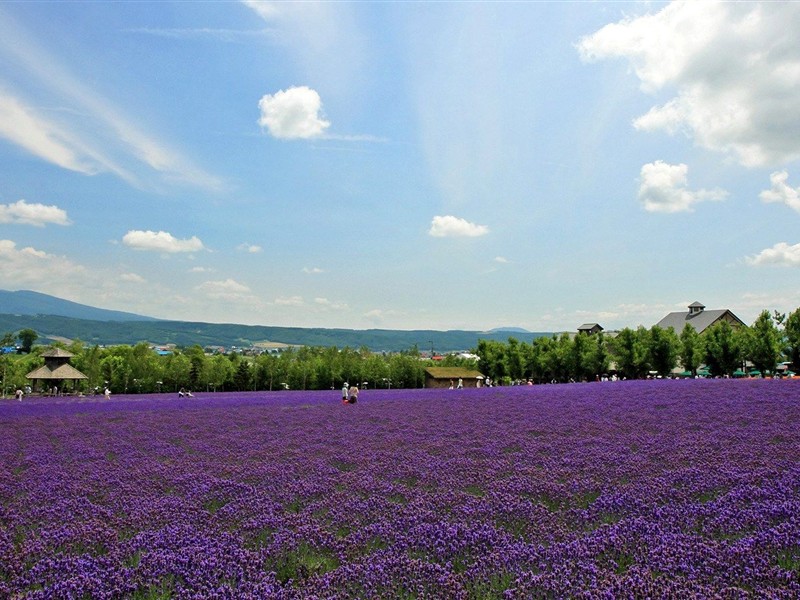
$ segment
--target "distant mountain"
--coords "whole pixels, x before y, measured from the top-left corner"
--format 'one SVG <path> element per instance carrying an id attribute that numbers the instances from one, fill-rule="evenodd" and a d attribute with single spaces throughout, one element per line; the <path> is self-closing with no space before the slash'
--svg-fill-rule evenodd
<path id="1" fill-rule="evenodd" d="M 154 318 L 131 313 L 97 308 L 77 303 L 37 292 L 25 290 L 21 291 L 8 291 L 0 290 L 0 313 L 15 315 L 51 315 L 98 321 L 156 321 Z"/>
<path id="2" fill-rule="evenodd" d="M 523 328 L 515 327 L 500 327 L 489 330 L 489 333 L 508 333 L 525 334 L 529 334 L 533 332 L 531 332 Z"/>
<path id="3" fill-rule="evenodd" d="M 187 346 L 197 344 L 201 346 L 246 347 L 267 342 L 309 346 L 365 348 L 378 352 L 406 351 L 416 346 L 422 353 L 433 349 L 436 353 L 469 350 L 475 348 L 481 339 L 507 342 L 510 333 L 520 336 L 524 333 L 526 341 L 547 334 L 505 329 L 489 332 L 454 330 L 396 330 L 374 329 L 363 330 L 242 325 L 160 320 L 131 313 L 94 308 L 35 292 L 12 292 L 0 291 L 0 334 L 30 328 L 40 335 L 39 343 L 62 339 L 80 340 L 91 345 L 135 344 L 141 341 L 159 345 L 172 344 Z"/>

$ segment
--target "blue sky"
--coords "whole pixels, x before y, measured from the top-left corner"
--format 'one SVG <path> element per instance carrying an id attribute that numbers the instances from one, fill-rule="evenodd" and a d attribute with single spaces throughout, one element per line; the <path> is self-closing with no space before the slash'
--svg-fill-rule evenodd
<path id="1" fill-rule="evenodd" d="M 585 322 L 598 322 L 608 329 L 651 324 L 698 299 L 710 308 L 729 308 L 750 323 L 762 308 L 792 311 L 800 305 L 800 3 L 642 2 L 483 2 L 280 3 L 246 2 L 5 2 L 0 12 L 0 289 L 33 289 L 91 305 L 172 319 L 306 327 L 474 329 L 514 325 L 536 331 L 573 330 Z"/>

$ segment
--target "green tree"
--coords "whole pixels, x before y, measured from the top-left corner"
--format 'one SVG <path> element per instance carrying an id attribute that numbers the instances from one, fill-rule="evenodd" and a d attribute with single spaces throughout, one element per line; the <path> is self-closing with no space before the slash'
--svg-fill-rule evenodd
<path id="1" fill-rule="evenodd" d="M 250 367 L 248 361 L 244 360 L 240 360 L 233 375 L 234 381 L 234 386 L 237 391 L 245 391 L 250 389 Z"/>
<path id="2" fill-rule="evenodd" d="M 224 389 L 225 382 L 232 378 L 233 372 L 233 366 L 230 361 L 223 355 L 218 354 L 212 357 L 209 362 L 208 371 L 208 385 L 212 386 L 214 391 Z"/>
<path id="3" fill-rule="evenodd" d="M 520 343 L 515 337 L 509 337 L 505 352 L 506 373 L 511 380 L 519 380 L 523 378 L 525 374 L 525 354 L 524 345 Z"/>
<path id="4" fill-rule="evenodd" d="M 774 373 L 776 366 L 780 359 L 781 352 L 780 333 L 774 323 L 769 311 L 763 310 L 751 327 L 746 354 L 755 367 L 763 373 Z"/>
<path id="5" fill-rule="evenodd" d="M 577 381 L 582 381 L 589 377 L 591 369 L 590 364 L 591 359 L 590 355 L 592 348 L 591 340 L 588 335 L 579 332 L 571 341 L 570 347 L 568 351 L 567 361 L 570 377 Z"/>
<path id="6" fill-rule="evenodd" d="M 38 333 L 32 329 L 26 328 L 18 332 L 17 336 L 20 342 L 21 346 L 21 351 L 27 354 L 31 352 L 34 343 L 39 337 Z"/>
<path id="7" fill-rule="evenodd" d="M 188 357 L 190 362 L 189 383 L 190 389 L 195 389 L 204 388 L 209 384 L 208 371 L 208 361 L 203 348 L 196 344 L 184 350 L 184 354 Z"/>
<path id="8" fill-rule="evenodd" d="M 704 332 L 704 336 L 706 351 L 706 363 L 713 376 L 730 375 L 740 366 L 741 358 L 739 336 L 735 335 L 731 325 L 723 321 L 713 325 Z"/>
<path id="9" fill-rule="evenodd" d="M 177 392 L 180 388 L 189 386 L 190 382 L 191 363 L 190 359 L 179 351 L 175 350 L 170 354 L 165 357 L 163 373 L 163 382 L 166 389 Z"/>
<path id="10" fill-rule="evenodd" d="M 619 371 L 622 377 L 630 379 L 645 377 L 649 369 L 648 358 L 648 339 L 649 335 L 646 329 L 639 327 L 636 331 L 626 327 L 613 339 L 613 349 Z"/>
<path id="11" fill-rule="evenodd" d="M 591 375 L 600 376 L 608 372 L 610 363 L 610 358 L 605 337 L 601 331 L 593 335 L 593 343 L 590 349 L 589 362 Z"/>
<path id="12" fill-rule="evenodd" d="M 791 361 L 793 372 L 800 372 L 800 307 L 789 314 L 785 322 L 784 331 L 786 344 L 785 353 L 787 360 Z"/>
<path id="13" fill-rule="evenodd" d="M 507 375 L 506 351 L 505 346 L 502 342 L 490 340 L 480 340 L 477 347 L 476 352 L 479 358 L 478 363 L 478 370 L 483 374 L 496 382 L 501 382 Z"/>
<path id="14" fill-rule="evenodd" d="M 695 328 L 690 323 L 686 323 L 680 335 L 679 357 L 684 370 L 691 372 L 692 376 L 696 376 L 697 370 L 704 358 L 704 354 L 705 350 L 702 338 Z"/>
<path id="15" fill-rule="evenodd" d="M 660 376 L 665 377 L 669 375 L 676 365 L 678 356 L 679 340 L 673 328 L 664 329 L 654 325 L 649 331 L 648 342 L 648 358 L 651 368 L 657 372 Z"/>

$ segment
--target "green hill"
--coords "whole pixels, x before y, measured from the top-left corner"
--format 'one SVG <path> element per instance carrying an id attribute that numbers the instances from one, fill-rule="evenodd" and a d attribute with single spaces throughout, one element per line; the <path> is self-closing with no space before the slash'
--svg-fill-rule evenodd
<path id="1" fill-rule="evenodd" d="M 244 347 L 267 341 L 296 345 L 350 347 L 355 348 L 366 347 L 373 351 L 403 351 L 416 346 L 422 351 L 433 349 L 437 352 L 450 352 L 475 348 L 481 339 L 505 341 L 511 336 L 528 341 L 546 333 L 511 334 L 507 331 L 499 332 L 370 329 L 364 330 L 260 326 L 176 321 L 102 321 L 73 318 L 55 315 L 22 315 L 0 314 L 0 333 L 15 332 L 29 327 L 39 334 L 43 341 L 63 338 L 80 340 L 93 345 L 133 344 L 144 341 L 158 345 L 172 343 L 182 346 L 197 344 L 202 346 L 215 345 L 227 347 L 235 346 Z"/>

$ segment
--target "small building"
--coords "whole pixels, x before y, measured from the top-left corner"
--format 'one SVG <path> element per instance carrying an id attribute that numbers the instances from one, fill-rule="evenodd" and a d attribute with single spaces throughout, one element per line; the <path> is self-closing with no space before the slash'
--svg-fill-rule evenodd
<path id="1" fill-rule="evenodd" d="M 584 334 L 591 335 L 599 333 L 603 331 L 603 327 L 596 323 L 586 323 L 577 328 L 578 333 Z"/>
<path id="2" fill-rule="evenodd" d="M 49 388 L 56 387 L 61 393 L 65 381 L 71 381 L 74 389 L 76 381 L 88 379 L 88 377 L 70 365 L 69 361 L 73 354 L 60 348 L 54 348 L 44 352 L 40 355 L 45 359 L 45 365 L 27 374 L 26 378 L 32 380 L 34 389 L 41 389 L 41 386 L 45 385 Z"/>
<path id="3" fill-rule="evenodd" d="M 655 325 L 665 330 L 671 326 L 677 334 L 681 333 L 687 323 L 691 324 L 697 332 L 702 334 L 706 330 L 717 323 L 726 322 L 733 328 L 737 328 L 745 326 L 744 322 L 728 309 L 722 309 L 706 310 L 706 308 L 701 302 L 694 302 L 688 306 L 688 312 L 673 312 L 668 314 Z"/>
<path id="4" fill-rule="evenodd" d="M 448 388 L 452 385 L 456 387 L 460 379 L 462 383 L 463 387 L 482 387 L 484 383 L 485 378 L 479 371 L 461 367 L 430 367 L 425 370 L 425 388 Z"/>

